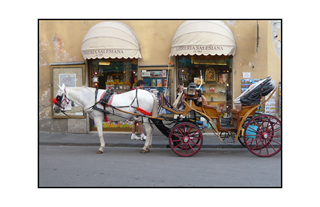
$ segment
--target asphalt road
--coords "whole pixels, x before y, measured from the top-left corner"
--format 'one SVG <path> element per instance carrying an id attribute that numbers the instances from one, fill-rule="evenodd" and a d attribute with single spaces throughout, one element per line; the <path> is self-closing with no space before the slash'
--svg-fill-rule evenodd
<path id="1" fill-rule="evenodd" d="M 192 157 L 180 157 L 173 153 L 171 149 L 161 148 L 152 148 L 152 152 L 145 154 L 139 154 L 140 148 L 136 147 L 112 147 L 106 148 L 104 154 L 96 154 L 96 146 L 39 146 L 39 187 L 282 187 L 281 166 L 281 152 L 272 157 L 266 158 L 261 158 L 254 155 L 244 148 L 236 149 L 221 149 L 203 148 L 197 154 Z"/>

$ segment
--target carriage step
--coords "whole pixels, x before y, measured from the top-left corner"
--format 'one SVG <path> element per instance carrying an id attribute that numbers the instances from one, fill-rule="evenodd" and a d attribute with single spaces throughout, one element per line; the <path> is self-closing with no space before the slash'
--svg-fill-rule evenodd
<path id="1" fill-rule="evenodd" d="M 226 129 L 230 130 L 228 131 L 232 130 L 236 130 L 238 128 L 236 126 L 232 125 L 221 125 L 220 129 L 221 127 L 221 130 Z"/>
<path id="2" fill-rule="evenodd" d="M 172 121 L 175 119 L 172 117 L 168 117 L 160 116 L 158 117 L 151 117 L 153 118 L 162 120 L 167 121 Z"/>

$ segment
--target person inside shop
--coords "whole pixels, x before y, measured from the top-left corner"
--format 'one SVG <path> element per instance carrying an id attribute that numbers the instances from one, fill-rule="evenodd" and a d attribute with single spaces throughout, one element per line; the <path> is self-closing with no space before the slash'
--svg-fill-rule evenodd
<path id="1" fill-rule="evenodd" d="M 184 90 L 184 86 L 180 83 L 177 88 L 176 90 L 177 94 L 175 102 L 174 101 L 173 106 L 175 109 L 182 110 L 185 108 L 185 104 L 184 102 L 185 98 L 183 90 Z"/>
<path id="2" fill-rule="evenodd" d="M 141 116 L 139 116 L 132 118 L 134 119 L 132 127 L 132 133 L 131 140 L 140 140 L 145 141 L 146 139 L 146 137 L 143 132 L 143 125 L 142 121 L 143 121 Z M 144 84 L 145 84 L 143 80 L 138 80 L 135 89 L 142 89 L 144 88 Z M 138 128 L 140 132 L 141 136 L 142 137 L 138 137 L 135 133 L 136 129 L 136 125 L 138 125 Z"/>

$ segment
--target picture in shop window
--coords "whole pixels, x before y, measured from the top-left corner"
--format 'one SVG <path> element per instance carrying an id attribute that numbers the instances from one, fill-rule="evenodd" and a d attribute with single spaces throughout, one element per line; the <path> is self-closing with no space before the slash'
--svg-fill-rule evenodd
<path id="1" fill-rule="evenodd" d="M 215 69 L 211 68 L 207 68 L 209 69 L 206 69 L 205 74 L 205 81 L 208 82 L 214 82 L 215 80 Z"/>
<path id="2" fill-rule="evenodd" d="M 218 73 L 218 83 L 221 84 L 228 84 L 228 78 L 229 74 L 227 73 Z"/>

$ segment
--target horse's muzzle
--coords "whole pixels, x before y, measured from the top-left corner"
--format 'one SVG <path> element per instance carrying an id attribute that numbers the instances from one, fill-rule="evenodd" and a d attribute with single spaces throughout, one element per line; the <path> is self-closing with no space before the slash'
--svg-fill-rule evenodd
<path id="1" fill-rule="evenodd" d="M 55 105 L 54 104 L 54 108 L 53 108 L 55 113 L 60 113 L 60 111 L 61 111 L 59 106 Z"/>

